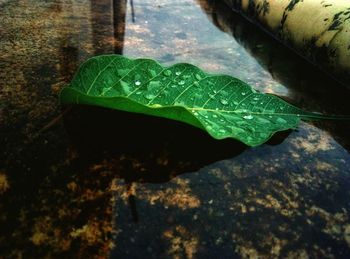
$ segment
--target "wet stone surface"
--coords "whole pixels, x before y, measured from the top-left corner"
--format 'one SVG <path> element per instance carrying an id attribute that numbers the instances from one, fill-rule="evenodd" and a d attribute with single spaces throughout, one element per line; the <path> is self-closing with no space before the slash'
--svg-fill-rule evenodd
<path id="1" fill-rule="evenodd" d="M 9 0 L 0 2 L 0 223 L 0 257 L 9 258 L 73 257 L 152 258 L 275 258 L 279 257 L 300 258 L 350 258 L 350 154 L 349 122 L 335 121 L 311 123 L 303 122 L 298 129 L 277 135 L 266 144 L 256 148 L 249 148 L 235 141 L 215 141 L 199 130 L 176 122 L 85 106 L 68 108 L 59 106 L 58 93 L 71 79 L 78 66 L 87 58 L 102 53 L 120 53 L 133 57 L 151 57 L 167 65 L 179 62 L 190 62 L 208 71 L 233 75 L 247 82 L 260 91 L 272 93 L 283 97 L 299 107 L 314 111 L 336 114 L 350 114 L 349 92 L 295 55 L 240 18 L 229 12 L 225 6 L 205 1 L 111 1 L 63 1 Z"/>

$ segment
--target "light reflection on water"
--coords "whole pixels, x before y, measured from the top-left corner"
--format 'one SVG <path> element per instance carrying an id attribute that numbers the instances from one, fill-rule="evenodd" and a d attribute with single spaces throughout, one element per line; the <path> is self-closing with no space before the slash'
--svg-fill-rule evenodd
<path id="1" fill-rule="evenodd" d="M 222 32 L 211 22 L 207 19 L 206 14 L 200 11 L 199 3 L 193 4 L 192 1 L 184 1 L 178 2 L 166 1 L 163 3 L 134 3 L 134 9 L 135 21 L 133 22 L 130 7 L 126 15 L 125 40 L 125 45 L 123 51 L 125 55 L 133 57 L 140 57 L 147 56 L 161 61 L 165 64 L 172 64 L 180 62 L 187 62 L 192 63 L 210 72 L 222 73 L 229 74 L 249 83 L 254 87 L 260 90 L 281 95 L 288 95 L 288 89 L 274 80 L 268 72 L 262 68 L 259 64 L 245 49 L 240 46 L 234 38 Z"/>

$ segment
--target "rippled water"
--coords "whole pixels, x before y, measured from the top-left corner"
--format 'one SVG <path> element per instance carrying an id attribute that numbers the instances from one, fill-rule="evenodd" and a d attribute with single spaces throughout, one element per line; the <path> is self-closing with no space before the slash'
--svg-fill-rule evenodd
<path id="1" fill-rule="evenodd" d="M 349 188 L 350 184 L 349 121 L 302 122 L 298 129 L 278 135 L 266 144 L 256 148 L 248 148 L 236 141 L 215 141 L 202 132 L 180 123 L 91 107 L 61 108 L 58 104 L 58 91 L 71 80 L 79 64 L 91 56 L 106 53 L 118 53 L 133 57 L 148 57 L 156 59 L 166 65 L 182 62 L 192 63 L 208 71 L 229 74 L 244 80 L 258 90 L 278 95 L 298 106 L 308 110 L 333 114 L 350 114 L 349 91 L 247 22 L 216 1 L 150 1 L 64 1 L 9 0 L 0 2 L 0 208 L 0 255 L 7 257 L 77 257 L 88 256 L 140 258 L 145 257 L 180 257 L 197 258 L 256 257 L 349 257 L 350 251 Z"/>

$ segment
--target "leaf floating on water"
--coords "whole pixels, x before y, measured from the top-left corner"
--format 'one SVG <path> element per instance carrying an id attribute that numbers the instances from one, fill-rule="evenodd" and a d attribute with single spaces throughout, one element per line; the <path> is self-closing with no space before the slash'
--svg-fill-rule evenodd
<path id="1" fill-rule="evenodd" d="M 258 93 L 247 84 L 230 76 L 209 74 L 190 64 L 182 63 L 176 64 L 170 67 L 164 67 L 154 60 L 146 59 L 131 59 L 118 55 L 105 55 L 91 58 L 82 65 L 70 84 L 62 90 L 60 97 L 61 103 L 86 104 L 95 105 L 120 110 L 162 117 L 187 123 L 206 131 L 213 137 L 217 139 L 232 138 L 239 140 L 250 146 L 257 146 L 267 141 L 275 132 L 295 128 L 302 119 L 321 119 L 322 115 L 304 111 L 292 105 L 273 95 Z"/>

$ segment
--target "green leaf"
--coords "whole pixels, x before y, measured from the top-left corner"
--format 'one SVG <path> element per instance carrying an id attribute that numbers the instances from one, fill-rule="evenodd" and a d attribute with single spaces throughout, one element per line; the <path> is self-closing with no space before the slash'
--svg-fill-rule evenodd
<path id="1" fill-rule="evenodd" d="M 88 104 L 126 111 L 162 117 L 187 123 L 206 131 L 215 139 L 233 138 L 241 141 L 250 146 L 257 146 L 268 140 L 275 132 L 295 128 L 302 119 L 322 118 L 322 115 L 306 112 L 290 104 L 275 96 L 257 92 L 247 84 L 237 79 L 227 75 L 219 75 L 209 74 L 190 64 L 181 63 L 168 67 L 164 67 L 154 60 L 146 59 L 131 59 L 118 55 L 106 55 L 91 58 L 82 65 L 69 86 L 65 87 L 61 92 L 60 101 L 64 104 Z M 139 129 L 142 131 L 142 124 Z"/>

